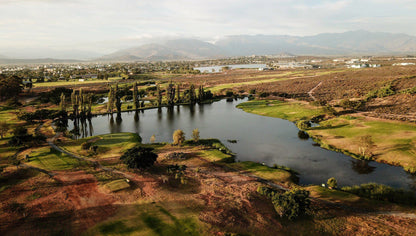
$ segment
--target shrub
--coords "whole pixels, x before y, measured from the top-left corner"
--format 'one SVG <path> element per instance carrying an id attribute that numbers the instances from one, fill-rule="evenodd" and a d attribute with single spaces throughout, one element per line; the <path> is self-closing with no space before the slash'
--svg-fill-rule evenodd
<path id="1" fill-rule="evenodd" d="M 345 109 L 351 109 L 358 110 L 362 109 L 365 105 L 365 102 L 361 100 L 356 101 L 352 101 L 348 99 L 344 99 L 340 101 L 339 106 L 340 106 Z"/>
<path id="2" fill-rule="evenodd" d="M 259 97 L 263 97 L 262 98 L 270 96 L 270 93 L 266 92 L 263 92 L 259 94 Z"/>
<path id="3" fill-rule="evenodd" d="M 371 91 L 366 95 L 367 99 L 376 98 L 376 97 L 381 98 L 389 96 L 396 94 L 395 93 L 394 89 L 392 85 L 387 85 L 383 87 L 382 88 Z"/>
<path id="4" fill-rule="evenodd" d="M 233 91 L 227 91 L 225 96 L 228 97 L 232 97 L 234 95 Z"/>
<path id="5" fill-rule="evenodd" d="M 337 180 L 333 177 L 329 179 L 328 178 L 327 185 L 330 189 L 336 189 L 337 187 Z"/>
<path id="6" fill-rule="evenodd" d="M 200 134 L 199 130 L 198 129 L 194 129 L 192 133 L 192 138 L 195 143 L 199 142 Z"/>
<path id="7" fill-rule="evenodd" d="M 188 154 L 187 153 L 179 152 L 172 152 L 174 153 L 170 153 L 165 157 L 168 159 L 184 159 L 188 158 Z"/>
<path id="8" fill-rule="evenodd" d="M 181 130 L 180 129 L 176 130 L 173 134 L 173 144 L 175 145 L 179 145 L 180 147 L 185 140 L 185 133 Z"/>
<path id="9" fill-rule="evenodd" d="M 89 150 L 92 144 L 92 143 L 87 141 L 87 142 L 82 143 L 81 145 L 81 149 L 84 150 Z"/>
<path id="10" fill-rule="evenodd" d="M 256 89 L 250 89 L 249 92 L 251 94 L 256 94 Z"/>
<path id="11" fill-rule="evenodd" d="M 300 120 L 302 121 L 298 121 L 296 124 L 297 127 L 301 130 L 306 130 L 310 128 L 311 126 L 311 125 L 310 121 Z"/>
<path id="12" fill-rule="evenodd" d="M 154 148 L 138 147 L 134 147 L 132 148 L 127 150 L 120 158 L 129 168 L 141 168 L 139 169 L 147 168 L 153 165 L 156 160 L 158 156 L 157 154 L 153 152 Z"/>
<path id="13" fill-rule="evenodd" d="M 310 204 L 309 195 L 309 191 L 305 190 L 295 190 L 297 189 L 273 196 L 272 202 L 276 211 L 281 217 L 285 217 L 289 219 L 289 220 L 293 220 L 300 216 L 305 214 L 309 208 Z"/>
<path id="14" fill-rule="evenodd" d="M 355 194 L 362 197 L 378 200 L 410 205 L 416 205 L 416 197 L 414 193 L 410 191 L 406 191 L 402 189 L 395 189 L 391 187 L 384 185 L 373 183 L 369 183 L 367 184 L 363 184 L 359 186 L 346 187 L 342 187 L 341 190 L 347 192 Z"/>

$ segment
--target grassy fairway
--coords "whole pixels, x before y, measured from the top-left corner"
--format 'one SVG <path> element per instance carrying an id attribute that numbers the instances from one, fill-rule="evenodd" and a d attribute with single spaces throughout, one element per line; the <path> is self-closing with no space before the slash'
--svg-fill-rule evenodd
<path id="1" fill-rule="evenodd" d="M 247 112 L 265 116 L 273 117 L 294 121 L 313 118 L 312 117 L 324 114 L 324 112 L 321 108 L 317 108 L 297 102 L 285 102 L 273 100 L 255 100 L 253 101 L 249 101 L 238 105 L 237 108 L 240 108 Z"/>
<path id="2" fill-rule="evenodd" d="M 153 204 L 149 202 L 140 202 L 137 204 L 131 205 L 127 205 L 121 208 L 116 216 L 111 219 L 99 224 L 91 229 L 85 234 L 90 235 L 191 235 L 205 235 L 203 229 L 204 227 L 198 219 L 198 215 L 196 211 L 188 208 L 181 202 L 169 202 L 168 206 L 164 206 L 164 203 Z"/>
<path id="3" fill-rule="evenodd" d="M 312 128 L 308 130 L 309 134 L 320 140 L 324 147 L 333 147 L 337 149 L 345 150 L 358 156 L 363 145 L 359 138 L 368 134 L 375 145 L 367 150 L 374 154 L 373 158 L 377 161 L 403 166 L 405 170 L 412 172 L 416 172 L 416 125 L 412 124 L 395 121 L 386 121 L 362 117 L 348 116 L 341 116 L 320 123 L 320 127 Z M 295 121 L 305 119 L 309 119 L 315 116 L 325 114 L 322 109 L 294 102 L 288 102 L 261 100 L 257 100 L 244 103 L 237 106 L 247 112 L 267 116 L 280 118 Z"/>
<path id="4" fill-rule="evenodd" d="M 84 164 L 83 162 L 56 151 L 51 151 L 50 147 L 44 147 L 33 150 L 30 154 L 30 161 L 26 164 L 36 167 L 50 171 L 59 170 L 70 170 L 78 167 Z"/>
<path id="5" fill-rule="evenodd" d="M 278 81 L 287 80 L 291 78 L 275 78 L 273 79 L 266 79 L 253 81 L 234 83 L 226 84 L 222 84 L 220 85 L 207 88 L 207 90 L 209 90 L 214 93 L 220 92 L 222 90 L 236 87 L 246 85 L 251 85 L 265 83 L 277 82 Z"/>
<path id="6" fill-rule="evenodd" d="M 402 165 L 404 169 L 412 172 L 416 172 L 416 125 L 393 121 L 387 121 L 377 120 L 361 117 L 342 116 L 321 123 L 321 127 L 312 128 L 308 132 L 314 136 L 318 136 L 325 144 L 334 146 L 341 149 L 348 150 L 349 152 L 358 154 L 361 146 L 363 145 L 360 141 L 360 137 L 366 135 L 370 136 L 375 146 L 369 149 L 374 155 L 374 159 L 380 162 L 386 162 L 391 164 Z"/>
<path id="7" fill-rule="evenodd" d="M 240 162 L 228 164 L 228 166 L 241 171 L 245 171 L 249 172 L 254 175 L 259 177 L 273 182 L 278 184 L 282 184 L 289 185 L 293 184 L 292 178 L 292 174 L 286 170 L 278 169 L 273 168 L 256 163 L 254 162 L 246 161 L 244 162 Z"/>
<path id="8" fill-rule="evenodd" d="M 101 83 L 114 82 L 123 78 L 119 77 L 112 77 L 107 80 L 103 80 L 93 79 L 81 82 L 77 80 L 67 81 L 48 82 L 38 83 L 34 83 L 33 87 L 36 88 L 43 87 L 47 87 L 66 86 L 79 85 L 86 84 Z"/>
<path id="9" fill-rule="evenodd" d="M 114 134 L 108 134 L 90 137 L 77 140 L 73 140 L 62 145 L 62 147 L 70 152 L 78 154 L 84 156 L 93 156 L 99 158 L 105 158 L 118 157 L 122 155 L 126 150 L 133 147 L 138 144 L 138 135 L 133 133 L 118 133 Z M 98 147 L 97 155 L 88 150 L 81 150 L 81 144 L 85 142 L 91 142 L 91 145 L 96 145 Z"/>

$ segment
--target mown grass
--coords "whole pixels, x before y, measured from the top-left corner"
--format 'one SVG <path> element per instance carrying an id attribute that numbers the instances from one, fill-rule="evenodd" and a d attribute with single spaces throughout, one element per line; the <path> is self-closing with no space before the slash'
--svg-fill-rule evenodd
<path id="1" fill-rule="evenodd" d="M 359 154 L 359 150 L 363 145 L 360 141 L 360 137 L 365 136 L 370 136 L 374 144 L 368 151 L 373 153 L 375 160 L 403 166 L 405 170 L 412 172 L 416 172 L 416 125 L 412 124 L 395 121 L 372 120 L 364 117 L 358 117 L 355 119 L 351 119 L 346 116 L 342 116 L 327 121 L 321 122 L 321 127 L 312 128 L 307 132 L 316 137 L 317 135 L 323 143 L 354 153 Z"/>
<path id="2" fill-rule="evenodd" d="M 284 184 L 292 184 L 293 182 L 293 178 L 292 174 L 288 171 L 280 169 L 277 169 L 263 165 L 258 163 L 247 161 L 243 162 L 239 162 L 227 164 L 229 167 L 242 171 L 247 171 L 254 175 L 259 177 L 279 184 L 283 183 Z"/>
<path id="3" fill-rule="evenodd" d="M 41 148 L 35 149 L 29 154 L 30 158 L 27 164 L 36 167 L 50 171 L 64 170 L 68 170 L 77 168 L 85 165 L 86 163 L 77 159 L 71 157 L 65 154 L 52 150 L 48 147 L 43 147 Z"/>
<path id="4" fill-rule="evenodd" d="M 131 148 L 138 144 L 139 144 L 139 139 L 137 134 L 131 133 L 118 133 L 114 134 L 108 134 L 95 136 L 71 141 L 61 145 L 67 151 L 74 153 L 84 156 L 93 156 L 99 158 L 106 158 L 118 156 L 121 156 L 126 150 Z M 90 150 L 81 150 L 81 144 L 85 142 L 91 142 L 93 147 L 95 144 L 98 148 L 97 153 L 94 153 Z"/>
<path id="5" fill-rule="evenodd" d="M 206 90 L 210 90 L 213 93 L 217 93 L 225 89 L 232 88 L 245 85 L 251 85 L 265 83 L 269 83 L 286 80 L 291 79 L 289 78 L 275 78 L 273 79 L 267 79 L 251 81 L 234 83 L 227 84 L 223 84 L 216 86 L 206 88 Z"/>
<path id="6" fill-rule="evenodd" d="M 115 192 L 125 189 L 130 188 L 130 186 L 126 181 L 126 179 L 118 179 L 120 180 L 115 180 L 108 183 L 103 186 L 105 187 L 110 190 L 110 191 Z"/>
<path id="7" fill-rule="evenodd" d="M 165 202 L 170 206 L 165 206 L 164 203 L 153 204 L 148 202 L 139 202 L 138 204 L 134 205 L 125 206 L 120 209 L 119 213 L 111 219 L 108 220 L 97 225 L 86 232 L 86 235 L 191 235 L 208 235 L 198 219 L 198 210 L 184 207 L 183 203 L 177 202 Z"/>
<path id="8" fill-rule="evenodd" d="M 64 81 L 50 82 L 36 83 L 36 81 L 33 85 L 34 88 L 43 87 L 48 87 L 63 86 L 80 85 L 96 83 L 104 83 L 117 81 L 123 79 L 120 77 L 110 77 L 109 80 L 105 80 L 91 79 L 81 82 L 78 80 Z"/>
<path id="9" fill-rule="evenodd" d="M 272 100 L 253 100 L 238 105 L 237 108 L 243 109 L 244 111 L 260 115 L 284 119 L 292 121 L 304 120 L 308 120 L 316 116 L 325 114 L 322 108 L 314 107 L 300 103 L 296 102 L 287 102 Z"/>

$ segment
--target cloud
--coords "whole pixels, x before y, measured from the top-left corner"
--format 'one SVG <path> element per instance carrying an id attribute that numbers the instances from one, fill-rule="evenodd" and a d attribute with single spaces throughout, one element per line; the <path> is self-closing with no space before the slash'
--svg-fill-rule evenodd
<path id="1" fill-rule="evenodd" d="M 147 42 L 153 38 L 168 37 L 198 37 L 210 40 L 226 35 L 247 34 L 276 34 L 309 35 L 326 32 L 339 32 L 358 29 L 369 29 L 376 31 L 400 32 L 416 35 L 416 29 L 412 23 L 416 21 L 414 14 L 416 7 L 415 1 L 405 0 L 390 1 L 386 0 L 318 0 L 314 1 L 304 0 L 217 0 L 205 1 L 183 0 L 144 0 L 138 1 L 124 0 L 0 0 L 0 54 L 2 48 L 18 47 L 22 45 L 35 47 L 40 46 L 61 48 L 78 45 L 88 45 L 99 50 L 105 48 L 105 42 L 109 42 L 108 47 L 122 47 L 124 42 Z"/>

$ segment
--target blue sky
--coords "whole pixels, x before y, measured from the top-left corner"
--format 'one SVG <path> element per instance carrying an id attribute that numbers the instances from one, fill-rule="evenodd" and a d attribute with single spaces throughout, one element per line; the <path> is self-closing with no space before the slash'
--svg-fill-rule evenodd
<path id="1" fill-rule="evenodd" d="M 416 36 L 416 1 L 412 0 L 320 0 L 316 1 L 294 0 L 215 0 L 204 1 L 192 0 L 142 0 L 138 1 L 124 0 L 0 0 L 0 52 L 17 48 L 47 47 L 59 50 L 64 49 L 97 50 L 109 52 L 126 45 L 150 42 L 159 38 L 194 37 L 210 41 L 227 35 L 250 34 L 272 34 L 307 35 L 330 32 L 340 32 L 363 29 L 363 30 L 410 34 Z"/>

